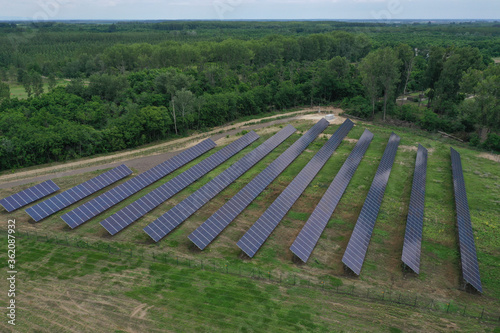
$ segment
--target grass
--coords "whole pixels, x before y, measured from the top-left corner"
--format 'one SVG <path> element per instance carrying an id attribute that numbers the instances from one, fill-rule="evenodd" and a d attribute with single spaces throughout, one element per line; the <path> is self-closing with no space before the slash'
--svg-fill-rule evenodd
<path id="1" fill-rule="evenodd" d="M 353 331 L 410 331 L 447 330 L 451 327 L 471 331 L 493 330 L 494 326 L 443 312 L 438 314 L 390 303 L 378 303 L 309 287 L 293 286 L 229 274 L 160 263 L 145 262 L 136 258 L 131 259 L 105 255 L 91 251 L 59 246 L 52 243 L 43 243 L 23 238 L 17 240 L 18 249 L 26 255 L 19 256 L 18 265 L 17 286 L 19 302 L 15 332 L 53 331 L 63 331 L 67 328 L 82 332 L 144 331 L 153 332 L 169 331 L 210 332 L 272 332 L 307 331 L 330 332 Z M 321 278 L 331 286 L 341 286 L 340 280 L 327 275 Z M 3 320 L 0 324 L 0 331 L 9 332 L 10 328 Z M 3 278 L 0 283 L 2 290 L 7 286 Z M 461 309 L 453 304 L 452 310 L 458 313 Z M 298 283 L 307 285 L 306 280 Z"/>
<path id="2" fill-rule="evenodd" d="M 13 98 L 26 99 L 28 98 L 28 96 L 23 86 L 23 85 L 16 83 L 9 83 L 10 90 L 11 96 L 9 97 Z M 56 80 L 57 86 L 64 86 L 68 84 L 68 81 L 67 81 L 63 79 L 58 79 Z M 49 86 L 46 79 L 45 81 L 44 79 L 43 89 L 45 93 L 49 90 Z"/>
<path id="3" fill-rule="evenodd" d="M 204 251 L 195 250 L 187 236 L 293 143 L 312 125 L 306 121 L 290 121 L 299 131 L 287 140 L 217 196 L 161 242 L 152 245 L 142 228 L 205 184 L 279 130 L 279 126 L 271 127 L 261 138 L 195 183 L 114 237 L 109 237 L 98 222 L 186 170 L 219 149 L 215 149 L 75 230 L 70 230 L 58 217 L 75 207 L 73 206 L 37 224 L 29 224 L 27 216 L 22 210 L 11 214 L 1 213 L 3 221 L 14 217 L 22 230 L 44 232 L 63 237 L 67 236 L 105 242 L 136 251 L 153 251 L 196 261 L 212 261 L 221 266 L 238 264 L 268 270 L 297 274 L 298 279 L 320 281 L 341 285 L 355 284 L 357 288 L 387 290 L 396 293 L 410 290 L 417 295 L 431 296 L 441 302 L 454 301 L 497 310 L 500 305 L 500 238 L 496 237 L 499 227 L 500 169 L 497 162 L 480 157 L 478 152 L 439 136 L 411 129 L 360 123 L 348 134 L 349 141 L 345 140 L 296 202 L 266 243 L 252 260 L 242 259 L 240 249 L 234 245 L 326 141 L 322 134 Z M 87 276 L 102 282 L 102 287 L 88 286 L 92 295 L 108 295 L 107 287 L 114 293 L 108 302 L 133 300 L 132 304 L 153 306 L 146 316 L 150 322 L 145 327 L 159 329 L 163 325 L 172 331 L 177 329 L 172 319 L 180 316 L 180 322 L 191 330 L 210 331 L 251 330 L 249 319 L 234 319 L 238 314 L 243 318 L 255 318 L 258 330 L 277 331 L 278 322 L 286 321 L 282 330 L 360 330 L 390 331 L 380 321 L 371 329 L 371 320 L 357 313 L 368 310 L 377 318 L 386 318 L 377 307 L 367 304 L 351 304 L 352 308 L 336 309 L 346 306 L 343 300 L 333 307 L 328 297 L 313 295 L 321 305 L 310 304 L 300 295 L 273 291 L 260 305 L 257 298 L 247 297 L 243 290 L 260 295 L 268 287 L 255 282 L 253 286 L 228 290 L 227 297 L 211 302 L 215 290 L 221 290 L 227 281 L 208 283 L 217 276 L 200 277 L 187 271 L 177 272 L 190 281 L 187 285 L 171 280 L 163 270 L 173 271 L 177 268 L 156 266 L 146 274 L 143 263 L 108 263 L 102 257 L 88 260 L 84 251 L 77 252 L 62 262 L 47 258 L 54 249 L 25 249 L 29 263 L 24 273 L 31 279 L 42 278 L 45 287 L 49 289 L 64 281 L 64 288 L 70 288 Z M 365 127 L 376 135 L 307 264 L 294 263 L 289 247 L 361 135 Z M 402 137 L 361 275 L 358 279 L 345 274 L 341 259 L 392 130 Z M 461 153 L 484 291 L 483 297 L 464 292 L 460 287 L 460 268 L 449 152 L 450 144 Z M 424 228 L 420 278 L 402 274 L 400 260 L 416 152 L 418 142 L 429 149 Z M 408 312 L 400 317 L 390 317 L 387 326 L 403 330 L 446 330 L 439 321 L 428 324 L 417 321 L 408 326 L 394 324 L 408 317 Z M 64 190 L 93 177 L 103 171 L 56 179 L 56 183 Z M 345 325 L 334 329 L 333 322 L 346 320 L 340 313 L 353 311 L 359 320 L 347 320 Z M 241 302 L 248 305 L 246 309 L 232 303 L 231 297 L 241 292 Z M 135 279 L 147 279 L 160 279 L 152 285 L 134 284 Z M 14 189 L 0 190 L 0 198 L 27 187 L 23 185 Z M 460 322 L 458 328 L 477 332 L 477 327 Z M 207 322 L 214 312 L 223 314 L 213 324 Z M 337 125 L 326 129 L 324 134 L 333 134 Z M 310 315 L 298 316 L 296 309 Z M 187 305 L 175 307 L 176 300 Z M 235 279 L 234 285 L 247 283 Z M 215 289 L 205 291 L 207 283 Z M 127 330 L 127 326 L 113 329 Z"/>

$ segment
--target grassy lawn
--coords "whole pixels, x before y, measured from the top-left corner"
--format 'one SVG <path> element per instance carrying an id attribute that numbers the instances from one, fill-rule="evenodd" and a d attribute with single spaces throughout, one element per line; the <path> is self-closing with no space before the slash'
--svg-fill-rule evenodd
<path id="1" fill-rule="evenodd" d="M 330 126 L 203 252 L 196 249 L 186 237 L 312 126 L 310 121 L 291 121 L 298 131 L 159 243 L 153 244 L 141 229 L 205 184 L 279 130 L 279 125 L 263 129 L 261 138 L 188 188 L 115 236 L 110 238 L 99 222 L 187 169 L 221 148 L 215 149 L 76 229 L 71 231 L 59 217 L 72 209 L 75 205 L 36 224 L 30 224 L 23 210 L 9 214 L 1 212 L 3 228 L 8 218 L 16 218 L 19 230 L 104 242 L 136 251 L 163 253 L 186 260 L 215 262 L 218 266 L 237 265 L 285 274 L 292 273 L 301 279 L 319 282 L 328 277 L 343 285 L 354 285 L 361 290 L 378 290 L 392 293 L 409 292 L 418 297 L 430 297 L 444 304 L 450 300 L 491 310 L 500 308 L 500 239 L 497 234 L 500 227 L 500 169 L 498 163 L 485 158 L 465 145 L 422 131 L 358 122 L 340 146 L 253 259 L 245 259 L 236 244 L 241 237 L 322 146 L 339 125 Z M 100 313 L 97 317 L 116 331 L 155 329 L 178 330 L 183 324 L 187 331 L 367 331 L 389 331 L 390 327 L 408 331 L 492 331 L 478 322 L 457 318 L 442 320 L 399 307 L 390 307 L 324 294 L 318 291 L 307 291 L 202 271 L 197 272 L 168 266 L 155 266 L 140 261 L 111 262 L 108 256 L 95 258 L 84 250 L 69 250 L 55 246 L 35 244 L 25 241 L 18 250 L 24 254 L 23 279 L 31 303 L 23 308 L 33 316 L 33 325 L 26 328 L 53 327 L 48 321 L 63 318 L 67 325 L 83 321 L 71 317 L 85 315 L 93 305 Z M 307 264 L 294 263 L 289 247 L 366 127 L 375 137 Z M 402 137 L 360 278 L 345 274 L 341 259 L 392 130 Z M 483 297 L 462 291 L 449 146 L 457 149 L 461 154 L 484 291 Z M 401 254 L 417 147 L 418 142 L 429 149 L 424 228 L 420 276 L 404 274 L 401 269 Z M 63 191 L 97 175 L 101 171 L 76 176 L 54 179 Z M 0 198 L 28 187 L 23 185 L 17 188 L 0 190 Z M 63 314 L 49 305 L 62 299 L 65 303 Z M 54 295 L 44 299 L 41 290 L 50 290 Z M 116 324 L 127 317 L 122 326 Z M 35 307 L 41 311 L 27 311 Z"/>

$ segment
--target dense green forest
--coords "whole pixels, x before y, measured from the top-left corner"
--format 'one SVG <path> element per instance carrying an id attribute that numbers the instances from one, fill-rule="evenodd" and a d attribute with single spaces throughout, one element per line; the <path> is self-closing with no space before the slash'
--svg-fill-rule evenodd
<path id="1" fill-rule="evenodd" d="M 446 131 L 487 150 L 500 150 L 500 68 L 492 59 L 500 56 L 500 25 L 493 23 L 431 24 L 388 24 L 329 22 L 229 22 L 175 21 L 171 22 L 123 22 L 112 24 L 33 23 L 0 23 L 0 171 L 119 150 L 220 125 L 244 116 L 308 105 L 338 104 L 353 116 L 415 126 L 431 131 Z M 22 86 L 28 99 L 9 98 L 13 86 Z M 66 80 L 67 86 L 57 85 L 56 78 Z"/>

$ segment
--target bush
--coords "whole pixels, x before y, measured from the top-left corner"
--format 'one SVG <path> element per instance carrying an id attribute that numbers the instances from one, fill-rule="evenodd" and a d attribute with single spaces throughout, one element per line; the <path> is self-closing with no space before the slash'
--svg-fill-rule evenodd
<path id="1" fill-rule="evenodd" d="M 393 112 L 393 116 L 400 120 L 411 122 L 417 122 L 419 113 L 420 113 L 420 109 L 416 106 L 414 105 L 406 104 L 401 107 L 402 108 L 398 107 L 394 108 Z"/>
<path id="2" fill-rule="evenodd" d="M 489 150 L 491 150 L 500 151 L 500 135 L 498 135 L 494 133 L 489 133 L 486 140 L 482 145 L 485 148 Z"/>
<path id="3" fill-rule="evenodd" d="M 477 133 L 471 133 L 469 137 L 469 144 L 476 147 L 480 145 L 480 139 Z"/>
<path id="4" fill-rule="evenodd" d="M 422 128 L 427 130 L 430 131 L 435 131 L 442 130 L 444 125 L 442 120 L 441 119 L 437 114 L 430 110 L 426 110 L 423 116 L 419 121 L 418 123 Z"/>
<path id="5" fill-rule="evenodd" d="M 357 117 L 364 118 L 370 118 L 372 111 L 372 107 L 369 101 L 365 98 L 361 96 L 357 96 L 350 99 L 344 99 L 342 103 L 342 107 L 350 114 Z"/>

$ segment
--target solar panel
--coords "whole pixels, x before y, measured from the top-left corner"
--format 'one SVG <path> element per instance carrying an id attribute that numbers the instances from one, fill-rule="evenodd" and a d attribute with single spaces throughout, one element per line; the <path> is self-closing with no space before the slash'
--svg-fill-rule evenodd
<path id="1" fill-rule="evenodd" d="M 285 169 L 300 155 L 303 151 L 329 124 L 324 118 L 317 123 L 265 169 L 208 219 L 187 237 L 202 250 L 212 242 L 249 204 Z"/>
<path id="2" fill-rule="evenodd" d="M 289 125 L 242 158 L 201 188 L 173 208 L 144 228 L 144 230 L 153 240 L 157 242 L 164 237 L 182 223 L 190 216 L 214 197 L 242 175 L 273 150 L 297 130 Z"/>
<path id="3" fill-rule="evenodd" d="M 22 207 L 40 199 L 59 190 L 59 188 L 52 180 L 48 180 L 29 188 L 5 198 L 0 200 L 0 204 L 9 212 L 11 212 Z"/>
<path id="4" fill-rule="evenodd" d="M 358 142 L 341 168 L 297 237 L 290 248 L 291 251 L 304 262 L 308 260 L 322 233 L 327 225 L 330 218 L 341 199 L 350 181 L 361 161 L 365 153 L 373 138 L 373 134 L 369 131 L 365 130 Z"/>
<path id="5" fill-rule="evenodd" d="M 354 125 L 348 118 L 337 130 L 328 141 L 316 154 L 294 179 L 280 195 L 243 236 L 237 243 L 237 246 L 245 252 L 248 256 L 253 257 L 258 250 L 264 243 L 295 202 L 328 160 Z"/>
<path id="6" fill-rule="evenodd" d="M 226 161 L 252 142 L 246 139 L 240 141 L 238 140 L 230 144 L 174 178 L 161 186 L 102 221 L 101 224 L 111 235 L 114 235 L 122 230 L 182 190 Z M 258 136 L 252 134 L 256 140 Z"/>
<path id="7" fill-rule="evenodd" d="M 102 189 L 133 173 L 126 165 L 121 165 L 87 181 L 48 199 L 36 205 L 26 209 L 26 212 L 37 222 L 61 210 L 86 197 Z"/>
<path id="8" fill-rule="evenodd" d="M 477 256 L 471 220 L 462 167 L 460 154 L 451 147 L 451 155 L 454 191 L 456 207 L 459 238 L 459 243 L 461 258 L 462 272 L 464 281 L 469 284 L 478 291 L 482 293 L 482 289 Z"/>
<path id="9" fill-rule="evenodd" d="M 419 145 L 417 153 L 414 175 L 411 194 L 405 235 L 402 256 L 402 260 L 405 265 L 412 269 L 415 273 L 419 274 L 420 260 L 421 246 L 423 226 L 424 211 L 426 180 L 427 158 L 427 149 L 420 145 Z"/>
<path id="10" fill-rule="evenodd" d="M 375 223 L 380 207 L 399 144 L 401 138 L 392 132 L 367 196 L 359 216 L 343 257 L 342 262 L 357 275 L 359 275 L 364 261 Z"/>
<path id="11" fill-rule="evenodd" d="M 207 139 L 143 173 L 140 174 L 124 183 L 119 185 L 82 205 L 63 215 L 61 217 L 71 228 L 75 228 L 136 193 L 179 168 L 190 162 L 216 146 L 216 145 L 211 139 Z"/>

